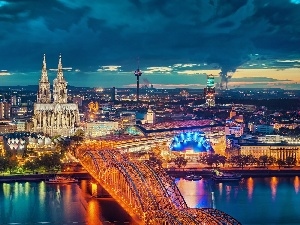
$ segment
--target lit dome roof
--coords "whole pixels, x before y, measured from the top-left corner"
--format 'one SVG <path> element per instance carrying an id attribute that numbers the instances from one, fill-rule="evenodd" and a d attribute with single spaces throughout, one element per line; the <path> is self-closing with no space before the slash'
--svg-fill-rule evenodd
<path id="1" fill-rule="evenodd" d="M 170 149 L 173 151 L 181 152 L 180 151 L 192 150 L 197 153 L 204 152 L 214 152 L 214 151 L 210 143 L 206 138 L 204 133 L 202 132 L 183 132 L 173 137 L 170 144 Z"/>

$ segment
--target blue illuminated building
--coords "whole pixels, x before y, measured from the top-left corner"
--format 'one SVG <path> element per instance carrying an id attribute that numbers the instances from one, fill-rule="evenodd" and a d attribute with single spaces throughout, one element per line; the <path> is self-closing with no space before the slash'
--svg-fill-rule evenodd
<path id="1" fill-rule="evenodd" d="M 196 153 L 213 153 L 214 151 L 210 143 L 206 138 L 204 133 L 202 132 L 197 131 L 193 132 L 183 132 L 175 136 L 174 137 L 171 141 L 170 148 L 173 151 L 180 152 L 188 150 L 193 150 L 195 154 Z"/>

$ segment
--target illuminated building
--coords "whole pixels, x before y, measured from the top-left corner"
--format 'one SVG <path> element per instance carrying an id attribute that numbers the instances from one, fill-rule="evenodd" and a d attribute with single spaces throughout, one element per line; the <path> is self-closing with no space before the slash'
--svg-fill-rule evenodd
<path id="1" fill-rule="evenodd" d="M 146 123 L 153 124 L 155 124 L 156 116 L 154 111 L 150 108 L 149 108 L 146 115 Z"/>
<path id="2" fill-rule="evenodd" d="M 119 129 L 119 123 L 114 121 L 98 121 L 96 122 L 90 122 L 86 123 L 86 130 L 85 132 L 86 136 L 93 137 L 103 136 L 108 135 L 113 133 Z"/>
<path id="3" fill-rule="evenodd" d="M 274 131 L 274 127 L 270 125 L 267 125 L 261 124 L 259 125 L 254 125 L 254 132 L 257 133 L 272 134 Z"/>
<path id="4" fill-rule="evenodd" d="M 28 110 L 27 107 L 23 106 L 25 107 L 21 106 L 12 106 L 11 109 L 11 117 L 13 118 L 17 117 L 21 118 L 19 117 L 23 117 L 27 114 Z"/>
<path id="5" fill-rule="evenodd" d="M 300 146 L 299 144 L 295 144 L 277 143 L 254 143 L 256 144 L 250 143 L 241 143 L 239 144 L 240 148 L 240 154 L 243 155 L 253 155 L 253 156 L 258 158 L 265 155 L 274 157 L 277 161 L 278 159 L 285 160 L 288 158 L 286 157 L 291 157 L 297 160 L 298 162 L 300 159 L 300 151 L 299 153 Z"/>
<path id="6" fill-rule="evenodd" d="M 88 117 L 90 121 L 94 121 L 98 119 L 99 110 L 99 106 L 98 102 L 95 102 L 91 101 L 88 105 L 89 110 L 89 114 Z"/>
<path id="7" fill-rule="evenodd" d="M 127 111 L 129 112 L 123 112 L 120 114 L 120 118 L 121 126 L 122 128 L 126 128 L 126 127 L 135 125 L 136 123 L 136 114 L 135 112 L 131 112 Z"/>
<path id="8" fill-rule="evenodd" d="M 19 131 L 26 131 L 26 122 L 24 121 L 19 121 L 15 122 L 15 124 L 18 132 Z"/>
<path id="9" fill-rule="evenodd" d="M 204 94 L 206 101 L 206 105 L 209 107 L 214 107 L 215 105 L 215 93 L 214 80 L 214 76 L 212 75 L 208 75 L 207 78 L 207 85 L 205 89 L 204 87 Z"/>
<path id="10" fill-rule="evenodd" d="M 9 103 L 5 102 L 0 102 L 0 119 L 10 119 L 11 115 L 10 116 L 10 111 L 11 105 Z"/>
<path id="11" fill-rule="evenodd" d="M 170 149 L 173 151 L 179 151 L 177 152 L 187 151 L 193 153 L 213 153 L 214 151 L 210 143 L 203 132 L 199 132 L 196 131 L 192 132 L 182 132 L 174 136 L 172 140 L 171 139 Z"/>
<path id="12" fill-rule="evenodd" d="M 57 77 L 53 80 L 53 101 L 52 103 L 50 88 L 50 84 L 47 73 L 45 55 L 44 55 L 41 78 L 39 82 L 39 88 L 37 96 L 37 103 L 34 104 L 34 114 L 33 118 L 34 128 L 34 132 L 41 132 L 48 135 L 53 136 L 57 135 L 64 136 L 70 136 L 74 134 L 75 130 L 75 126 L 79 121 L 79 116 L 78 105 L 74 103 L 67 103 L 67 83 L 64 78 L 61 57 L 60 55 L 59 60 L 57 73 Z"/>
<path id="13" fill-rule="evenodd" d="M 15 124 L 3 122 L 4 123 L 0 123 L 0 134 L 10 133 L 13 132 L 17 131 L 17 126 Z"/>
<path id="14" fill-rule="evenodd" d="M 11 132 L 3 135 L 3 141 L 4 147 L 6 151 L 16 151 L 17 155 L 23 155 L 24 151 L 28 150 L 26 149 L 38 150 L 43 151 L 41 152 L 52 151 L 55 147 L 55 146 L 50 137 L 47 137 L 43 135 L 34 133 L 26 132 Z"/>
<path id="15" fill-rule="evenodd" d="M 243 135 L 244 131 L 244 128 L 242 124 L 226 124 L 225 129 L 225 135 L 235 135 L 235 137 L 239 137 Z"/>

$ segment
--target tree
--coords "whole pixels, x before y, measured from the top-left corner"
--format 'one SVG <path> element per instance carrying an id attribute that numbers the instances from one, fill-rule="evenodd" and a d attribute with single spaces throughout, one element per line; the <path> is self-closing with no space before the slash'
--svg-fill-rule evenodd
<path id="1" fill-rule="evenodd" d="M 5 173 L 3 172 L 7 171 L 9 162 L 8 159 L 8 158 L 1 156 L 0 157 L 0 172 Z"/>
<path id="2" fill-rule="evenodd" d="M 155 156 L 150 156 L 149 159 L 150 164 L 155 167 L 157 166 L 162 167 L 162 160 L 159 158 Z"/>
<path id="3" fill-rule="evenodd" d="M 268 162 L 268 156 L 266 155 L 262 155 L 264 156 L 260 156 L 259 159 L 260 163 L 262 163 L 264 167 L 265 167 Z"/>
<path id="4" fill-rule="evenodd" d="M 8 169 L 11 175 L 12 171 L 16 169 L 18 165 L 18 161 L 16 157 L 17 156 L 13 156 L 9 158 L 8 161 Z"/>
<path id="5" fill-rule="evenodd" d="M 288 166 L 292 166 L 293 164 L 293 167 L 296 163 L 296 159 L 294 157 L 288 156 L 285 161 L 285 162 L 287 165 Z"/>
<path id="6" fill-rule="evenodd" d="M 277 166 L 278 164 L 279 169 L 286 164 L 285 163 L 282 159 L 277 159 L 276 162 Z"/>
<path id="7" fill-rule="evenodd" d="M 185 157 L 180 156 L 174 159 L 174 163 L 178 168 L 185 167 L 187 163 L 187 159 L 183 158 Z"/>
<path id="8" fill-rule="evenodd" d="M 273 165 L 276 161 L 276 158 L 272 156 L 269 156 L 268 159 L 268 163 L 269 165 Z"/>
<path id="9" fill-rule="evenodd" d="M 32 171 L 33 174 L 40 166 L 39 160 L 37 159 L 36 159 L 32 161 L 26 161 L 23 167 L 24 167 L 24 169 Z"/>
<path id="10" fill-rule="evenodd" d="M 246 156 L 247 160 L 246 158 L 247 162 L 247 165 L 248 163 L 251 167 L 252 166 L 256 163 L 258 163 L 258 159 L 252 155 L 248 155 Z"/>
<path id="11" fill-rule="evenodd" d="M 219 163 L 221 163 L 223 166 L 224 167 L 227 160 L 226 156 L 220 155 L 216 156 L 219 157 L 217 159 Z"/>
<path id="12" fill-rule="evenodd" d="M 216 161 L 214 155 L 212 154 L 207 155 L 204 159 L 205 163 L 211 167 L 213 167 L 213 165 Z M 216 166 L 217 168 L 217 165 Z"/>
<path id="13" fill-rule="evenodd" d="M 58 153 L 54 153 L 50 154 L 46 154 L 42 156 L 41 155 L 40 162 L 40 166 L 44 167 L 46 171 L 52 171 L 60 168 L 61 164 L 60 157 L 62 156 Z"/>
<path id="14" fill-rule="evenodd" d="M 62 138 L 58 138 L 56 144 L 59 149 L 61 154 L 63 154 L 67 151 L 71 144 L 71 139 Z"/>
<path id="15" fill-rule="evenodd" d="M 237 156 L 232 156 L 230 159 L 230 161 L 231 163 L 243 168 L 247 163 L 247 156 L 245 155 L 235 155 Z"/>

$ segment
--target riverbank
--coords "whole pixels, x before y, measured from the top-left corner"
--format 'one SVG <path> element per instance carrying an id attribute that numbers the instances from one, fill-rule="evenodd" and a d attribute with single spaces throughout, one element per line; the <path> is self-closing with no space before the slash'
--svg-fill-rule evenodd
<path id="1" fill-rule="evenodd" d="M 270 177 L 274 176 L 279 177 L 300 176 L 300 168 L 285 168 L 277 169 L 271 168 L 273 169 L 261 168 L 243 168 L 245 169 L 237 168 L 231 168 L 225 167 L 227 168 L 218 168 L 218 170 L 225 172 L 236 173 L 241 174 L 243 178 L 252 177 Z M 46 173 L 44 174 L 18 174 L 0 175 L 0 182 L 12 182 L 41 181 L 45 181 L 56 174 L 50 173 Z M 187 174 L 192 173 L 196 175 L 199 175 L 203 177 L 211 177 L 213 174 L 213 169 L 208 169 L 198 168 L 176 169 L 172 168 L 166 170 L 167 174 L 173 177 L 183 177 Z M 86 172 L 59 172 L 58 174 L 62 176 L 71 177 L 81 180 L 82 179 L 91 179 L 91 176 Z"/>
<path id="2" fill-rule="evenodd" d="M 274 176 L 281 177 L 296 176 L 300 176 L 300 168 L 280 168 L 282 169 L 274 168 L 257 168 L 253 167 L 249 168 L 242 168 L 244 169 L 238 168 L 227 167 L 225 168 L 218 168 L 219 171 L 233 173 L 237 173 L 242 175 L 242 177 L 269 177 Z M 213 175 L 213 169 L 202 169 L 198 168 L 176 169 L 172 168 L 174 169 L 168 169 L 167 172 L 170 176 L 177 177 L 182 177 L 189 173 L 192 173 L 196 175 L 200 175 L 203 177 L 209 177 Z"/>
<path id="3" fill-rule="evenodd" d="M 56 174 L 51 173 L 35 174 L 14 174 L 4 175 L 0 175 L 0 183 L 3 182 L 19 182 L 34 181 L 38 182 L 39 181 L 44 181 L 56 175 L 64 176 L 68 177 L 72 177 L 78 179 L 91 179 L 91 176 L 86 172 L 60 172 Z"/>

